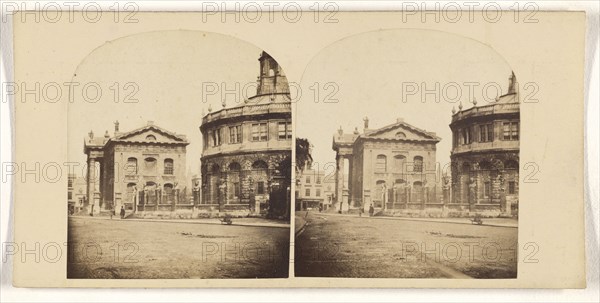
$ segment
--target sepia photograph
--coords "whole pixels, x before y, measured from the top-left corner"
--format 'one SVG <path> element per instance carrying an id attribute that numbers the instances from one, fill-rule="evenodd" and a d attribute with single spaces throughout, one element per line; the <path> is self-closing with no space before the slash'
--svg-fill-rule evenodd
<path id="1" fill-rule="evenodd" d="M 517 77 L 507 62 L 492 48 L 477 41 L 439 31 L 413 30 L 389 30 L 364 33 L 341 40 L 322 50 L 310 63 L 303 76 L 302 85 L 322 87 L 323 99 L 297 103 L 297 131 L 297 149 L 296 202 L 295 275 L 301 277 L 410 278 L 505 279 L 517 277 L 517 259 L 516 250 L 518 237 L 520 96 Z"/>
<path id="2" fill-rule="evenodd" d="M 161 31 L 133 35 L 110 41 L 89 53 L 74 72 L 73 82 L 94 83 L 83 98 L 94 98 L 93 87 L 108 88 L 115 93 L 99 96 L 93 101 L 76 99 L 68 107 L 68 156 L 70 162 L 86 164 L 68 176 L 68 242 L 71 247 L 67 268 L 68 279 L 287 278 L 289 261 L 291 153 L 292 136 L 289 86 L 283 69 L 268 53 L 240 40 L 222 35 L 195 31 Z"/>
<path id="3" fill-rule="evenodd" d="M 71 299 L 111 297 L 119 301 L 152 299 L 187 300 L 323 300 L 339 295 L 338 301 L 391 300 L 461 300 L 461 293 L 478 302 L 491 296 L 507 302 L 516 288 L 521 298 L 557 299 L 551 290 L 538 298 L 534 289 L 577 289 L 562 296 L 582 300 L 591 293 L 580 290 L 597 285 L 595 223 L 590 155 L 587 122 L 595 120 L 589 102 L 591 46 L 588 29 L 598 11 L 538 11 L 523 3 L 480 7 L 380 2 L 381 6 L 332 2 L 216 3 L 191 1 L 186 8 L 145 2 L 100 3 L 63 11 L 59 2 L 24 11 L 15 3 L 1 6 L 10 11 L 2 27 L 2 87 L 2 161 L 2 213 L 2 300 L 33 300 L 44 296 L 32 288 L 69 288 Z M 142 298 L 134 288 L 144 288 Z"/>

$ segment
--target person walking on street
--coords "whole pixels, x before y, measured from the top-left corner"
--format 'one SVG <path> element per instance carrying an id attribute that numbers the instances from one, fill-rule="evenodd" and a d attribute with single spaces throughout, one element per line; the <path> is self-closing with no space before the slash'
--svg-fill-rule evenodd
<path id="1" fill-rule="evenodd" d="M 369 208 L 369 216 L 372 217 L 374 213 L 374 208 L 372 204 L 371 204 Z"/>
<path id="2" fill-rule="evenodd" d="M 359 205 L 359 217 L 362 217 L 362 215 L 364 211 L 364 207 L 361 205 Z"/>
<path id="3" fill-rule="evenodd" d="M 124 219 L 125 215 L 125 211 L 124 206 L 122 206 L 120 211 L 120 215 L 121 219 Z"/>

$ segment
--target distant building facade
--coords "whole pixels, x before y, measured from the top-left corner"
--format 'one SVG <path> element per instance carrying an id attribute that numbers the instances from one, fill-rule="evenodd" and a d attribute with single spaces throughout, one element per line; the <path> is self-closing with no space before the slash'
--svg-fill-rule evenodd
<path id="1" fill-rule="evenodd" d="M 146 126 L 125 133 L 119 132 L 119 123 L 115 121 L 115 127 L 113 137 L 106 131 L 105 135 L 97 138 L 92 131 L 84 141 L 84 151 L 87 156 L 87 191 L 85 207 L 89 213 L 94 214 L 115 209 L 117 214 L 122 205 L 127 210 L 131 212 L 153 210 L 173 210 L 176 203 L 186 203 L 180 195 L 186 184 L 186 147 L 189 143 L 184 135 L 177 134 L 156 126 L 153 122 L 149 121 Z"/>
<path id="2" fill-rule="evenodd" d="M 302 172 L 301 176 L 298 177 L 296 187 L 296 210 L 302 210 L 317 209 L 326 210 L 331 202 L 327 196 L 326 187 L 326 183 L 327 177 L 324 172 L 317 169 L 307 169 Z M 331 185 L 335 182 L 329 182 L 330 189 L 331 191 Z M 329 179 L 334 179 L 329 176 Z"/>
<path id="3" fill-rule="evenodd" d="M 333 138 L 332 148 L 336 153 L 337 168 L 335 178 L 335 193 L 333 199 L 338 210 L 343 212 L 349 209 L 362 207 L 367 210 L 371 204 L 376 208 L 385 210 L 390 209 L 424 209 L 433 204 L 439 204 L 436 200 L 436 144 L 441 140 L 435 134 L 415 127 L 399 119 L 394 123 L 378 129 L 369 129 L 369 118 L 364 118 L 364 131 L 360 133 L 357 128 L 353 133 L 346 133 L 340 128 Z"/>
<path id="4" fill-rule="evenodd" d="M 73 214 L 81 212 L 83 210 L 86 199 L 86 181 L 83 177 L 79 177 L 75 174 L 68 174 L 68 189 L 67 194 L 69 214 Z"/>
<path id="5" fill-rule="evenodd" d="M 292 133 L 291 100 L 287 78 L 278 63 L 267 52 L 262 52 L 258 60 L 260 68 L 257 83 L 257 94 L 244 101 L 242 105 L 227 108 L 225 102 L 222 109 L 214 112 L 209 107 L 209 113 L 204 116 L 200 128 L 203 141 L 203 149 L 201 157 L 201 199 L 199 203 L 201 208 L 216 210 L 220 212 L 232 212 L 258 214 L 273 212 L 278 214 L 289 213 Z"/>
<path id="6" fill-rule="evenodd" d="M 451 154 L 452 174 L 451 178 L 452 194 L 452 201 L 448 206 L 452 209 L 473 212 L 490 212 L 495 214 L 518 215 L 519 168 L 520 117 L 519 96 L 516 87 L 516 78 L 513 72 L 509 82 L 508 93 L 499 97 L 493 104 L 478 106 L 475 101 L 473 108 L 463 109 L 461 104 L 457 113 L 453 109 L 452 121 L 450 125 L 453 136 L 453 146 Z"/>

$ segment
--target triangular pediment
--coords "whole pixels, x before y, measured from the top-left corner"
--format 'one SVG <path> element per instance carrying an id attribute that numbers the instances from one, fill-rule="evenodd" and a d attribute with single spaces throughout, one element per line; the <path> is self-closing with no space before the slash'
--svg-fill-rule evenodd
<path id="1" fill-rule="evenodd" d="M 438 141 L 441 139 L 435 135 L 436 134 L 415 127 L 411 125 L 404 122 L 399 122 L 394 124 L 374 130 L 372 130 L 363 135 L 363 138 L 374 139 L 402 140 L 417 141 Z"/>
<path id="2" fill-rule="evenodd" d="M 113 141 L 122 142 L 129 142 L 150 143 L 154 142 L 163 143 L 187 143 L 185 136 L 179 135 L 165 130 L 156 126 L 152 125 L 131 131 L 126 133 L 120 134 L 113 139 Z"/>

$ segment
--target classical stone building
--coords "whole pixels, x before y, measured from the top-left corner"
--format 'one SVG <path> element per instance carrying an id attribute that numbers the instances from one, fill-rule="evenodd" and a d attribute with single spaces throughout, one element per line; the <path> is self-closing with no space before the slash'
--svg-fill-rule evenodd
<path id="1" fill-rule="evenodd" d="M 189 144 L 185 136 L 168 131 L 155 125 L 150 120 L 147 125 L 131 131 L 123 133 L 119 131 L 119 123 L 115 121 L 115 127 L 113 137 L 106 131 L 105 135 L 97 138 L 92 131 L 84 141 L 84 151 L 87 156 L 87 189 L 86 208 L 88 212 L 95 214 L 113 209 L 118 213 L 122 205 L 130 212 L 153 210 L 174 210 L 176 204 L 184 202 L 180 195 L 186 183 L 185 177 L 186 171 L 186 146 Z"/>
<path id="2" fill-rule="evenodd" d="M 364 131 L 360 133 L 357 128 L 353 133 L 346 133 L 340 128 L 333 138 L 332 148 L 336 151 L 337 168 L 336 172 L 335 207 L 342 211 L 354 208 L 362 207 L 367 210 L 370 205 L 382 210 L 393 209 L 425 209 L 431 207 L 437 207 L 439 203 L 436 198 L 437 169 L 436 160 L 436 144 L 441 140 L 435 134 L 415 127 L 399 119 L 394 123 L 378 129 L 369 129 L 369 119 L 364 118 Z M 347 166 L 348 178 L 344 178 Z"/>
<path id="3" fill-rule="evenodd" d="M 222 110 L 214 111 L 209 107 L 209 113 L 204 116 L 200 128 L 203 141 L 203 149 L 201 159 L 201 196 L 200 207 L 206 210 L 244 214 L 268 214 L 289 217 L 292 132 L 291 123 L 291 101 L 287 79 L 280 65 L 266 52 L 262 52 L 258 60 L 260 68 L 257 83 L 257 93 L 238 106 L 228 107 L 224 102 Z"/>
<path id="4" fill-rule="evenodd" d="M 520 113 L 516 78 L 513 73 L 509 81 L 508 93 L 499 97 L 494 103 L 478 107 L 475 101 L 474 106 L 464 110 L 461 103 L 458 113 L 453 109 L 452 121 L 450 125 L 453 135 L 453 146 L 451 154 L 452 174 L 451 178 L 452 200 L 448 207 L 455 210 L 473 212 L 486 212 L 492 215 L 501 214 L 515 216 L 518 212 Z"/>

